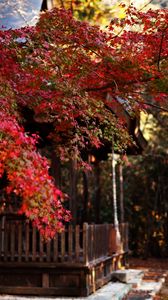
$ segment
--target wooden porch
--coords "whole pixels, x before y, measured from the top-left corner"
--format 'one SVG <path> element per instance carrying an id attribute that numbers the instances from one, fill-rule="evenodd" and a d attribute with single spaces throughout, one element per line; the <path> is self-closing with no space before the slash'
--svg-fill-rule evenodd
<path id="1" fill-rule="evenodd" d="M 119 265 L 124 258 L 128 250 L 128 224 L 120 224 L 123 247 L 123 251 L 116 253 L 115 238 L 115 230 L 113 224 L 95 224 L 89 225 L 85 223 L 81 226 L 77 225 L 75 226 L 69 225 L 64 232 L 55 236 L 53 240 L 44 242 L 36 229 L 31 224 L 28 220 L 11 215 L 2 215 L 0 222 L 0 293 L 17 294 L 44 295 L 79 296 L 87 296 L 106 283 L 111 280 L 111 272 L 119 267 Z"/>

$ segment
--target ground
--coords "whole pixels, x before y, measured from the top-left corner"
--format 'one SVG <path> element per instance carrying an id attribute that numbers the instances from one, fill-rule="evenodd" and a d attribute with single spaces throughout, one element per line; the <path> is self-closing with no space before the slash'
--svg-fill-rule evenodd
<path id="1" fill-rule="evenodd" d="M 129 267 L 132 268 L 143 269 L 147 269 L 150 271 L 157 270 L 163 271 L 163 273 L 166 273 L 165 282 L 161 290 L 157 296 L 156 295 L 155 300 L 168 300 L 168 259 L 146 259 L 133 258 L 129 258 Z"/>

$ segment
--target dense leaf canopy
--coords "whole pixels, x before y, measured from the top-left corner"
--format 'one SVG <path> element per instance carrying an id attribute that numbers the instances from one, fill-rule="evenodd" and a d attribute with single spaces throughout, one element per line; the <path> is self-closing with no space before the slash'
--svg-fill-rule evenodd
<path id="1" fill-rule="evenodd" d="M 48 174 L 49 162 L 36 150 L 39 140 L 37 136 L 26 132 L 26 124 L 31 122 L 35 129 L 35 124 L 42 124 L 49 128 L 47 137 L 52 143 L 62 159 L 74 156 L 80 163 L 80 153 L 93 147 L 100 147 L 105 141 L 114 139 L 117 147 L 124 147 L 130 142 L 126 127 L 126 120 L 119 109 L 118 101 L 130 115 L 137 114 L 148 105 L 153 105 L 167 110 L 167 95 L 168 79 L 167 75 L 168 59 L 168 10 L 151 10 L 146 13 L 137 10 L 130 6 L 127 10 L 125 19 L 113 19 L 105 33 L 98 28 L 87 23 L 75 20 L 69 11 L 54 9 L 42 14 L 37 26 L 0 32 L 0 96 L 1 116 L 0 129 L 0 173 L 2 177 L 5 173 L 8 180 L 7 192 L 19 195 L 22 199 L 21 211 L 28 216 L 45 236 L 53 236 L 55 232 L 62 229 L 64 221 L 69 221 L 69 212 L 62 207 L 64 196 L 55 186 L 53 180 Z"/>

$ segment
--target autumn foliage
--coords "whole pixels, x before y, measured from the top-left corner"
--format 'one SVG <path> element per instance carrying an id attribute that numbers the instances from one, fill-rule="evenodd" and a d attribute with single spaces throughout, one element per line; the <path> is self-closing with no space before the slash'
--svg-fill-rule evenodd
<path id="1" fill-rule="evenodd" d="M 64 195 L 56 188 L 53 180 L 48 173 L 50 162 L 38 152 L 39 138 L 36 131 L 26 132 L 26 124 L 30 121 L 28 115 L 31 111 L 31 121 L 35 129 L 35 124 L 43 124 L 50 127 L 47 137 L 52 143 L 62 159 L 66 157 L 76 157 L 79 163 L 84 164 L 80 157 L 80 153 L 93 147 L 99 147 L 107 140 L 115 139 L 116 146 L 126 147 L 129 140 L 125 120 L 121 113 L 117 115 L 112 112 L 114 106 L 119 100 L 130 114 L 135 114 L 150 104 L 165 107 L 166 110 L 168 79 L 167 75 L 168 59 L 168 14 L 167 10 L 150 11 L 143 13 L 130 6 L 127 10 L 126 18 L 112 20 L 107 31 L 102 31 L 97 27 L 75 20 L 69 11 L 55 9 L 42 14 L 38 24 L 34 27 L 30 27 L 14 30 L 0 31 L 0 104 L 1 108 L 0 137 L 0 176 L 7 175 L 7 184 L 6 188 L 7 193 L 14 193 L 22 199 L 21 211 L 34 222 L 43 235 L 52 237 L 56 231 L 62 230 L 64 222 L 70 220 L 70 213 L 63 208 Z"/>

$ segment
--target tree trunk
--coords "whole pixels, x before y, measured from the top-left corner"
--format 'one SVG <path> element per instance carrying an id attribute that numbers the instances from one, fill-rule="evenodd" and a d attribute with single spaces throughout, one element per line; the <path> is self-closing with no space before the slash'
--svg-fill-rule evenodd
<path id="1" fill-rule="evenodd" d="M 116 234 L 116 251 L 117 253 L 122 251 L 121 236 L 119 229 L 118 213 L 117 208 L 117 194 L 116 179 L 115 158 L 113 146 L 112 144 L 112 184 L 113 200 L 114 218 L 114 226 Z"/>

